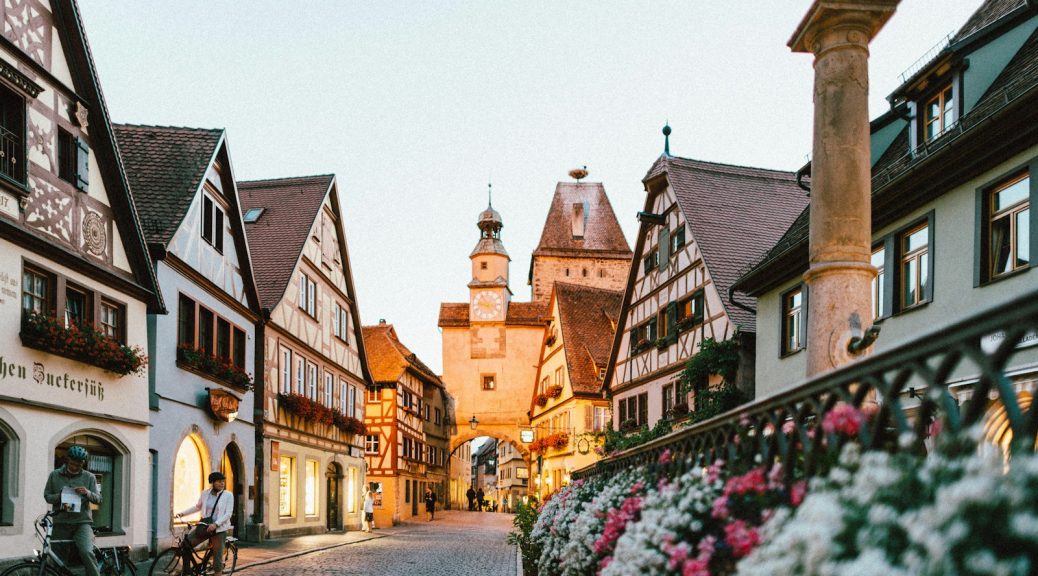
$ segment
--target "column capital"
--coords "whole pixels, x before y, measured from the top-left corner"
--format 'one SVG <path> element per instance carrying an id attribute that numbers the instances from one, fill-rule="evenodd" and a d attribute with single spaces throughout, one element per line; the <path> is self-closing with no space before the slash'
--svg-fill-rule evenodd
<path id="1" fill-rule="evenodd" d="M 847 26 L 852 27 L 863 33 L 864 37 L 847 39 L 855 43 L 868 44 L 893 14 L 900 0 L 815 0 L 787 44 L 794 52 L 817 53 L 823 48 L 815 43 L 820 33 L 837 26 Z"/>

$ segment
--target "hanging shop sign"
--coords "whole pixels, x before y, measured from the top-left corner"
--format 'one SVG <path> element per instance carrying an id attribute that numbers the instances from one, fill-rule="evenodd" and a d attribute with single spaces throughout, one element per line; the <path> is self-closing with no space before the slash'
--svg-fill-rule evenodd
<path id="1" fill-rule="evenodd" d="M 231 422 L 236 419 L 240 402 L 240 399 L 225 390 L 217 389 L 208 389 L 208 407 L 213 416 L 218 420 L 226 422 Z"/>

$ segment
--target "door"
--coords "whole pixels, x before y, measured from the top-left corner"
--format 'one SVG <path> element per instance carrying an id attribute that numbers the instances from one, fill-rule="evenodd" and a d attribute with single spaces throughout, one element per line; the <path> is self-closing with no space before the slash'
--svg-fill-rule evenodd
<path id="1" fill-rule="evenodd" d="M 232 527 L 232 533 L 235 537 L 239 537 L 241 527 L 244 525 L 244 476 L 242 472 L 242 464 L 240 454 L 235 444 L 229 444 L 222 455 L 220 467 L 221 471 L 226 477 L 226 487 L 233 493 L 234 505 L 231 519 Z"/>
<path id="2" fill-rule="evenodd" d="M 411 481 L 411 491 L 412 515 L 417 516 L 419 512 L 418 500 L 419 498 L 419 485 L 417 481 Z"/>
<path id="3" fill-rule="evenodd" d="M 339 467 L 336 463 L 330 463 L 326 471 L 327 496 L 327 529 L 331 531 L 338 530 L 342 528 L 339 503 L 340 499 L 340 485 L 341 473 Z"/>

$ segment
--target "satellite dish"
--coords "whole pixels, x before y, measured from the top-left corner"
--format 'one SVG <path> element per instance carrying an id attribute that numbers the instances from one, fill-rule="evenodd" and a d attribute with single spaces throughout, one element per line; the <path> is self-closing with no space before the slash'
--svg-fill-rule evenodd
<path id="1" fill-rule="evenodd" d="M 568 173 L 568 175 L 578 181 L 588 176 L 588 172 L 585 166 L 584 168 L 580 168 L 572 170 Z"/>

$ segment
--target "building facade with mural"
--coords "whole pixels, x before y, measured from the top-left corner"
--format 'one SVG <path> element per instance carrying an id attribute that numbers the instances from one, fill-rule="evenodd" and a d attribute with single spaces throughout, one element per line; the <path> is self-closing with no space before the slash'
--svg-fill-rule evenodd
<path id="1" fill-rule="evenodd" d="M 373 384 L 367 365 L 359 315 L 343 223 L 341 201 L 334 175 L 239 182 L 239 193 L 263 316 L 257 330 L 257 425 L 256 449 L 258 516 L 263 517 L 262 536 L 275 537 L 359 528 L 365 476 L 363 406 L 365 392 Z"/>
<path id="2" fill-rule="evenodd" d="M 41 492 L 50 471 L 63 464 L 64 451 L 75 443 L 91 452 L 85 468 L 98 478 L 102 500 L 92 508 L 98 546 L 126 545 L 141 553 L 149 545 L 149 475 L 148 314 L 164 311 L 117 148 L 77 6 L 68 0 L 49 3 L 15 1 L 0 6 L 3 40 L 0 44 L 0 323 L 4 346 L 0 354 L 0 561 L 31 555 L 36 543 L 35 520 L 50 509 Z"/>
<path id="3" fill-rule="evenodd" d="M 426 488 L 433 489 L 441 509 L 448 496 L 449 436 L 451 417 L 448 398 L 439 377 L 400 341 L 393 326 L 382 321 L 377 325 L 363 327 L 365 346 L 374 385 L 367 393 L 364 406 L 366 427 L 365 450 L 369 485 L 377 495 L 374 511 L 376 526 L 389 526 L 424 514 L 424 493 Z"/>
<path id="4" fill-rule="evenodd" d="M 253 523 L 255 484 L 255 434 L 252 386 L 255 364 L 255 325 L 259 318 L 259 299 L 255 288 L 225 131 L 217 130 L 126 125 L 114 126 L 162 293 L 171 310 L 169 314 L 152 314 L 147 317 L 152 344 L 149 377 L 151 420 L 150 447 L 155 463 L 150 472 L 157 500 L 152 507 L 153 550 L 170 548 L 176 527 L 180 533 L 201 514 L 190 515 L 175 527 L 174 514 L 195 504 L 201 492 L 208 488 L 208 473 L 220 470 L 227 478 L 227 489 L 235 498 L 231 521 L 235 537 L 246 538 L 246 525 Z"/>

